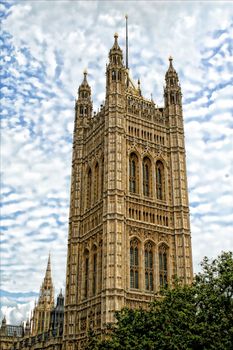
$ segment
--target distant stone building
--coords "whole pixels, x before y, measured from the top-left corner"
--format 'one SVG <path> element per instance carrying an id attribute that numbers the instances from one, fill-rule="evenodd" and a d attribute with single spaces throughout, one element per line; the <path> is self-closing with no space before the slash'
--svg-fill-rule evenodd
<path id="1" fill-rule="evenodd" d="M 126 306 L 132 308 L 147 307 L 161 287 L 172 284 L 176 275 L 186 284 L 190 284 L 193 276 L 185 152 L 181 86 L 171 58 L 165 77 L 164 98 L 164 106 L 158 107 L 153 100 L 142 96 L 140 80 L 136 86 L 130 78 L 128 64 L 124 64 L 122 51 L 118 43 L 118 36 L 115 34 L 115 41 L 109 53 L 109 61 L 106 68 L 106 97 L 98 112 L 93 114 L 91 90 L 85 71 L 83 81 L 78 90 L 78 96 L 75 106 L 69 228 L 64 325 L 62 333 L 63 311 L 63 298 L 60 294 L 55 309 L 49 260 L 38 303 L 35 307 L 31 324 L 31 334 L 23 337 L 13 348 L 27 350 L 44 349 L 81 350 L 85 348 L 88 329 L 93 329 L 100 334 L 106 329 L 106 324 L 115 322 L 114 312 Z"/>
<path id="2" fill-rule="evenodd" d="M 19 325 L 20 326 L 12 325 L 8 325 L 6 319 L 6 318 L 4 315 L 2 322 L 0 330 L 0 349 L 3 350 L 10 350 L 12 347 L 14 342 L 16 342 L 16 341 L 24 336 L 24 328 L 23 324 Z"/>
<path id="3" fill-rule="evenodd" d="M 51 268 L 50 257 L 49 257 L 44 280 L 41 287 L 38 301 L 33 310 L 31 319 L 26 322 L 25 326 L 22 324 L 18 326 L 7 325 L 5 316 L 3 319 L 0 331 L 0 349 L 3 350 L 55 350 L 61 350 L 62 348 L 63 325 L 64 321 L 64 297 L 60 291 L 56 302 L 56 306 L 54 306 L 54 291 L 51 274 Z"/>

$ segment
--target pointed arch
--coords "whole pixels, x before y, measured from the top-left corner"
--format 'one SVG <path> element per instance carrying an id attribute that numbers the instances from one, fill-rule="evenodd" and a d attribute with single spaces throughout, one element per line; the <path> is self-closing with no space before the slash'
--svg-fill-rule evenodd
<path id="1" fill-rule="evenodd" d="M 135 238 L 130 241 L 130 288 L 135 289 L 139 289 L 139 242 L 137 238 Z"/>
<path id="2" fill-rule="evenodd" d="M 101 162 L 100 161 L 101 167 L 101 198 L 103 197 L 104 185 L 104 157 L 103 155 Z"/>
<path id="3" fill-rule="evenodd" d="M 156 193 L 157 199 L 162 200 L 166 199 L 165 198 L 165 177 L 164 166 L 161 160 L 158 160 L 156 163 Z"/>
<path id="4" fill-rule="evenodd" d="M 163 242 L 159 247 L 158 252 L 159 250 L 159 277 L 160 287 L 166 287 L 168 283 L 168 247 Z"/>
<path id="5" fill-rule="evenodd" d="M 92 266 L 93 264 L 92 269 L 92 292 L 93 296 L 96 295 L 97 289 L 97 249 L 96 245 L 93 245 L 92 252 Z"/>
<path id="6" fill-rule="evenodd" d="M 89 251 L 90 250 L 86 249 L 84 251 L 84 265 L 83 263 L 84 267 L 84 298 L 86 298 L 88 297 L 89 289 Z"/>
<path id="7" fill-rule="evenodd" d="M 149 158 L 147 156 L 143 158 L 143 164 L 142 162 L 143 172 L 143 192 L 144 196 L 151 196 L 151 162 Z"/>
<path id="8" fill-rule="evenodd" d="M 87 171 L 87 179 L 86 196 L 86 200 L 87 206 L 86 204 L 87 209 L 91 207 L 92 195 L 92 172 L 91 168 L 88 168 Z"/>
<path id="9" fill-rule="evenodd" d="M 153 291 L 154 289 L 154 280 L 155 282 L 154 273 L 154 245 L 151 241 L 147 241 L 144 246 L 144 252 L 145 270 L 145 289 L 149 291 Z"/>
<path id="10" fill-rule="evenodd" d="M 100 163 L 96 162 L 94 170 L 94 202 L 96 203 L 98 201 L 99 197 L 99 164 Z"/>
<path id="11" fill-rule="evenodd" d="M 116 81 L 116 78 L 117 74 L 115 70 L 113 68 L 112 73 L 112 81 Z"/>
<path id="12" fill-rule="evenodd" d="M 139 180 L 138 182 L 139 175 L 138 158 L 136 154 L 135 153 L 131 153 L 129 159 L 129 191 L 132 193 L 138 193 L 139 185 Z"/>

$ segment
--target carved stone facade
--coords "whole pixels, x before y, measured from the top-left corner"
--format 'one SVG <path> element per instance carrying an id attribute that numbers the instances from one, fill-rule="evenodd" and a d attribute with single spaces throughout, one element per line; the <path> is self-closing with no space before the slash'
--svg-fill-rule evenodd
<path id="1" fill-rule="evenodd" d="M 186 284 L 190 284 L 193 276 L 185 152 L 182 107 L 182 95 L 178 77 L 171 59 L 165 76 L 164 107 L 157 107 L 154 101 L 143 98 L 139 81 L 137 88 L 130 78 L 129 71 L 124 64 L 122 51 L 118 43 L 118 36 L 115 34 L 115 42 L 109 53 L 109 62 L 106 68 L 106 98 L 98 113 L 92 113 L 91 89 L 85 71 L 83 81 L 78 90 L 78 96 L 75 106 L 75 124 L 74 129 L 68 247 L 64 325 L 62 333 L 63 315 L 63 297 L 59 297 L 55 310 L 50 265 L 49 260 L 45 278 L 42 286 L 38 304 L 35 308 L 31 326 L 27 323 L 25 335 L 18 341 L 9 340 L 3 332 L 7 350 L 13 343 L 12 349 L 80 350 L 85 348 L 88 329 L 92 328 L 98 333 L 102 332 L 108 323 L 115 322 L 114 313 L 125 306 L 133 308 L 146 307 L 160 289 L 173 282 L 176 276 Z M 6 326 L 4 320 L 2 330 Z"/>
<path id="2" fill-rule="evenodd" d="M 188 285 L 193 279 L 188 197 L 182 107 L 182 95 L 177 73 L 170 58 L 169 67 L 165 77 L 166 83 L 164 90 L 164 107 L 157 107 L 153 101 L 145 99 L 141 94 L 140 83 L 135 87 L 123 62 L 123 55 L 118 43 L 118 38 L 115 34 L 115 42 L 109 53 L 109 62 L 106 68 L 106 98 L 98 113 L 92 113 L 91 89 L 87 81 L 87 72 L 84 73 L 84 79 L 78 90 L 78 96 L 75 107 L 75 122 L 73 142 L 72 172 L 66 286 L 65 313 L 63 345 L 66 350 L 83 349 L 88 328 L 94 328 L 98 333 L 105 328 L 106 323 L 114 322 L 114 312 L 125 306 L 134 307 L 146 307 L 160 288 L 172 283 L 176 275 Z"/>

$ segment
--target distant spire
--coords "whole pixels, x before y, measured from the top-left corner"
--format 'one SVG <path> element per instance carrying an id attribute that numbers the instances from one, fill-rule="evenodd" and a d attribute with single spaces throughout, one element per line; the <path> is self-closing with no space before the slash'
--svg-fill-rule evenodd
<path id="1" fill-rule="evenodd" d="M 140 80 L 138 77 L 138 79 L 138 91 L 141 96 Z"/>
<path id="2" fill-rule="evenodd" d="M 126 69 L 130 68 L 128 66 L 128 16 L 126 13 L 125 17 L 126 21 Z"/>
<path id="3" fill-rule="evenodd" d="M 47 266 L 45 278 L 47 279 L 51 279 L 51 260 L 50 251 L 49 254 Z"/>

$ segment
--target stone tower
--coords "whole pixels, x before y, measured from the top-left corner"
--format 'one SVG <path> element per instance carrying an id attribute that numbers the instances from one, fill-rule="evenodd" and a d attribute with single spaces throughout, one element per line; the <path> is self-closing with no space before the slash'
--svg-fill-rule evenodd
<path id="1" fill-rule="evenodd" d="M 113 46 L 109 53 L 109 60 L 106 70 L 106 98 L 98 113 L 92 113 L 91 89 L 87 81 L 87 72 L 78 90 L 78 96 L 75 106 L 75 124 L 74 128 L 68 248 L 64 332 L 64 349 L 81 349 L 89 327 L 101 332 L 107 323 L 114 322 L 114 312 L 124 306 L 135 307 L 146 307 L 160 288 L 173 283 L 174 277 L 178 275 L 187 285 L 192 279 L 192 265 L 188 197 L 185 156 L 181 90 L 177 74 L 170 59 L 170 64 L 165 77 L 166 83 L 164 91 L 164 107 L 157 107 L 152 99 L 147 99 L 142 96 L 140 82 L 135 86 L 123 61 L 123 54 L 116 34 Z"/>
<path id="2" fill-rule="evenodd" d="M 50 326 L 50 316 L 51 312 L 54 307 L 54 291 L 51 274 L 51 268 L 50 255 L 49 255 L 45 277 L 40 289 L 40 293 L 38 302 L 35 306 L 32 317 L 31 322 L 31 327 L 32 335 L 37 335 L 44 332 L 48 331 Z"/>

